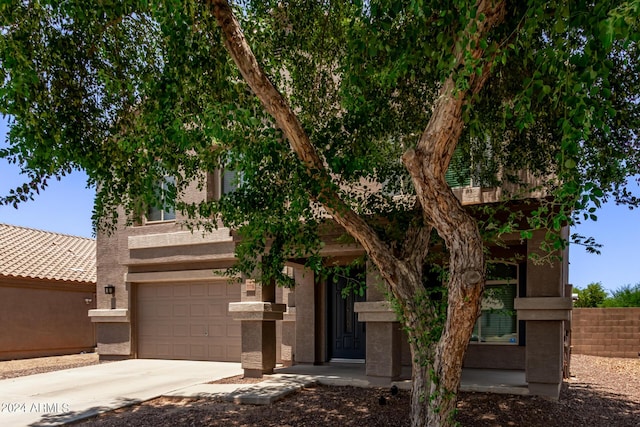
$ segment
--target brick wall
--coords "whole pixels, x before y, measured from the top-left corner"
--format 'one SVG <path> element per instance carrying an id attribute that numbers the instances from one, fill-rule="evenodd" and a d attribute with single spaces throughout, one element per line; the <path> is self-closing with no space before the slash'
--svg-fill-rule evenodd
<path id="1" fill-rule="evenodd" d="M 640 356 L 640 308 L 574 308 L 572 318 L 572 353 L 610 357 L 623 357 L 636 358 Z"/>

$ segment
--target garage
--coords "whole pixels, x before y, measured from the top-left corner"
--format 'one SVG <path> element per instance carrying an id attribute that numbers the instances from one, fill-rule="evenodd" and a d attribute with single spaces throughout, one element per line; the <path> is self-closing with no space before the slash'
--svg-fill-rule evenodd
<path id="1" fill-rule="evenodd" d="M 225 280 L 210 282 L 186 283 L 137 283 L 137 302 L 136 306 L 138 353 L 138 358 L 174 359 L 239 362 L 241 353 L 241 326 L 239 321 L 234 321 L 228 314 L 228 303 L 240 301 L 240 285 L 230 284 Z"/>

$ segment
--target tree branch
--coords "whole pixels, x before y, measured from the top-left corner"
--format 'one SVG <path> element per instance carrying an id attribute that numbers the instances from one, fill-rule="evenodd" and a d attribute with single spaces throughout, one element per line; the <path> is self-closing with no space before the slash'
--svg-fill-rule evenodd
<path id="1" fill-rule="evenodd" d="M 469 90 L 456 92 L 455 81 L 455 72 L 465 65 L 466 58 L 470 56 L 474 60 L 479 60 L 484 55 L 484 49 L 479 48 L 480 42 L 493 27 L 504 20 L 506 3 L 502 1 L 496 3 L 492 0 L 478 0 L 475 20 L 470 21 L 463 33 L 469 37 L 468 43 L 455 50 L 456 65 L 452 67 L 453 72 L 445 81 L 439 92 L 439 96 L 433 107 L 433 114 L 416 147 L 416 151 L 422 151 L 429 158 L 434 175 L 444 179 L 444 175 L 449 165 L 463 128 L 462 115 L 462 108 L 469 92 L 478 93 L 489 77 L 491 60 L 483 66 L 481 76 L 474 73 L 469 74 Z M 477 46 L 474 50 L 470 48 L 472 42 Z M 479 16 L 485 16 L 481 21 Z M 453 46 L 460 46 L 457 42 Z M 466 54 L 469 50 L 471 55 Z"/>
<path id="2" fill-rule="evenodd" d="M 210 3 L 213 8 L 213 13 L 224 34 L 225 45 L 245 80 L 286 137 L 291 147 L 306 167 L 308 172 L 320 186 L 319 194 L 312 194 L 312 197 L 322 204 L 335 221 L 357 240 L 380 269 L 383 276 L 393 283 L 398 283 L 397 271 L 394 267 L 398 262 L 391 253 L 390 249 L 370 226 L 349 207 L 340 197 L 323 162 L 295 114 L 283 96 L 271 82 L 258 63 L 227 0 L 211 0 Z"/>

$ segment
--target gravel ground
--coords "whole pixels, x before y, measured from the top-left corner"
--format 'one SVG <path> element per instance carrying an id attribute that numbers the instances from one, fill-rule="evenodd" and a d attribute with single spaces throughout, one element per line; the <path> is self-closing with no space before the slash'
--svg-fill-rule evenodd
<path id="1" fill-rule="evenodd" d="M 46 357 L 27 359 L 0 361 L 0 379 L 5 379 L 42 373 L 96 364 L 100 363 L 98 359 L 97 353 L 83 353 L 72 355 Z"/>
<path id="2" fill-rule="evenodd" d="M 181 399 L 159 398 L 131 407 L 108 413 L 73 425 L 110 427 L 119 426 L 153 427 L 172 426 L 289 426 L 408 426 L 409 400 L 408 391 L 401 391 L 398 397 L 392 397 L 387 389 L 318 386 L 305 389 L 269 406 L 238 405 L 204 399 Z M 623 359 L 573 355 L 571 368 L 572 378 L 564 383 L 559 402 L 534 397 L 461 392 L 456 420 L 463 426 L 576 427 L 610 427 L 623 426 L 636 427 L 640 425 L 640 359 Z M 24 374 L 30 370 L 34 373 L 52 370 L 50 365 L 18 368 L 14 363 L 13 369 Z M 0 375 L 12 375 L 6 364 L 11 362 L 0 362 Z M 224 382 L 244 382 L 239 378 L 235 377 Z M 380 396 L 385 397 L 385 405 L 380 404 Z M 91 361 L 77 360 L 73 363 L 82 363 Z"/>

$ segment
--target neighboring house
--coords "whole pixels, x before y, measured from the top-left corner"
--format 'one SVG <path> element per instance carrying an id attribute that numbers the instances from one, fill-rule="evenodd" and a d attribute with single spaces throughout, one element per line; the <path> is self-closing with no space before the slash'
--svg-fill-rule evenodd
<path id="1" fill-rule="evenodd" d="M 96 345 L 94 327 L 86 313 L 95 306 L 96 272 L 95 254 L 96 246 L 95 240 L 4 224 L 0 224 L 0 323 L 2 330 L 0 337 L 0 360 L 71 354 L 87 351 L 93 351 Z"/>
<path id="2" fill-rule="evenodd" d="M 224 227 L 205 235 L 180 229 L 180 214 L 152 211 L 152 218 L 136 226 L 122 227 L 113 235 L 98 235 L 98 307 L 89 314 L 97 325 L 98 351 L 102 359 L 147 358 L 241 361 L 248 376 L 271 372 L 277 361 L 284 364 L 365 363 L 368 377 L 381 383 L 399 378 L 410 364 L 409 348 L 401 326 L 385 299 L 376 271 L 367 272 L 367 297 L 342 299 L 340 292 L 345 280 L 321 280 L 293 259 L 286 268 L 297 284 L 294 289 L 272 288 L 246 277 L 239 286 L 214 273 L 234 265 L 234 243 L 233 233 Z M 507 247 L 490 248 L 496 256 L 520 256 L 520 263 L 493 266 L 489 275 L 483 309 L 465 359 L 465 367 L 474 368 L 524 370 L 530 393 L 558 398 L 562 381 L 566 328 L 570 318 L 571 296 L 567 291 L 567 253 L 553 265 L 537 265 L 528 258 L 544 237 L 544 231 L 533 234 L 535 238 L 523 242 L 517 234 L 506 239 Z M 347 262 L 363 254 L 361 246 L 339 244 L 340 230 L 325 234 L 322 254 L 333 262 Z M 464 204 L 489 203 L 499 200 L 500 190 L 468 186 L 454 190 Z M 186 193 L 186 201 L 218 196 L 225 191 L 224 177 L 210 176 L 206 188 Z"/>

